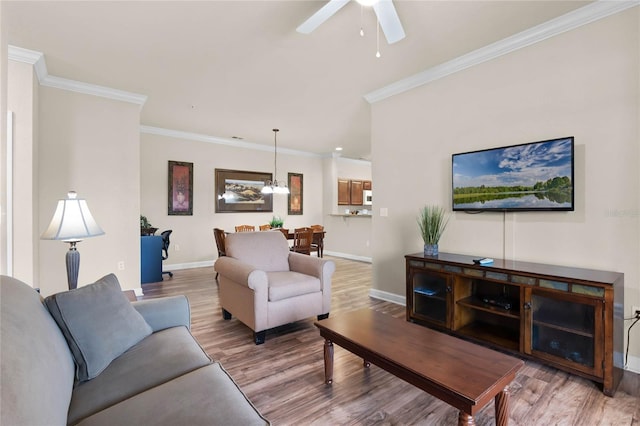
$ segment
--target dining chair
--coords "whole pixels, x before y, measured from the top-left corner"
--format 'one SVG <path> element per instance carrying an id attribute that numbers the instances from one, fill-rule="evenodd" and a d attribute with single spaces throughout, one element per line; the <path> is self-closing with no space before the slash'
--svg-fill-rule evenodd
<path id="1" fill-rule="evenodd" d="M 303 228 L 298 228 L 294 229 L 294 236 L 293 245 L 290 250 L 299 253 L 310 255 L 310 251 L 313 238 L 313 229 L 309 227 L 305 227 Z"/>
<path id="2" fill-rule="evenodd" d="M 318 257 L 323 257 L 323 235 L 318 233 L 324 232 L 324 226 L 322 225 L 316 224 L 309 227 L 314 230 L 313 240 L 310 249 L 311 252 L 317 252 Z"/>
<path id="3" fill-rule="evenodd" d="M 254 232 L 255 230 L 255 226 L 251 225 L 237 225 L 239 226 L 235 226 L 235 232 Z"/>
<path id="4" fill-rule="evenodd" d="M 259 225 L 259 230 L 262 231 L 266 231 L 271 229 L 271 225 L 270 224 L 267 224 L 263 225 Z"/>
<path id="5" fill-rule="evenodd" d="M 216 244 L 218 252 L 218 257 L 222 257 L 226 256 L 225 247 L 225 242 L 226 234 L 223 229 L 218 228 L 214 228 L 213 231 Z M 218 272 L 216 272 L 216 276 L 215 278 L 217 281 L 218 277 Z"/>

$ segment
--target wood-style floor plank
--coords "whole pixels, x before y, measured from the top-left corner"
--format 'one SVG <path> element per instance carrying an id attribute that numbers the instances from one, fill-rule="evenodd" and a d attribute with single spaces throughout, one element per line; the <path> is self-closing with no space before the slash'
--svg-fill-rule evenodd
<path id="1" fill-rule="evenodd" d="M 265 344 L 255 346 L 251 330 L 236 319 L 222 320 L 214 269 L 209 267 L 175 271 L 173 278 L 166 277 L 163 282 L 143 285 L 144 299 L 180 294 L 187 295 L 191 306 L 192 332 L 208 354 L 223 365 L 262 414 L 278 425 L 456 425 L 458 413 L 455 409 L 375 366 L 363 368 L 361 359 L 335 345 L 334 366 L 334 383 L 330 386 L 324 385 L 323 354 L 323 341 L 312 318 L 268 331 Z M 614 398 L 606 397 L 595 383 L 531 361 L 527 361 L 511 386 L 510 425 L 640 425 L 640 375 L 627 372 Z M 405 317 L 405 307 L 369 297 L 372 269 L 370 264 L 334 258 L 337 267 L 333 279 L 331 316 L 365 307 L 400 318 Z M 475 417 L 477 425 L 495 425 L 494 406 L 492 402 Z"/>

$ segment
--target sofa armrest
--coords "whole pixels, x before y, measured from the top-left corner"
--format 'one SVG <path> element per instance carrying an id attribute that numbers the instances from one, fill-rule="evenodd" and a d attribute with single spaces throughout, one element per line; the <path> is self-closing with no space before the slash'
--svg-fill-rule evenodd
<path id="1" fill-rule="evenodd" d="M 266 272 L 258 269 L 246 263 L 231 257 L 224 256 L 217 259 L 215 263 L 214 268 L 221 276 L 238 284 L 246 286 L 257 292 L 267 292 L 268 280 Z"/>
<path id="2" fill-rule="evenodd" d="M 187 296 L 181 295 L 179 296 L 166 297 L 155 299 L 150 299 L 131 302 L 133 307 L 142 315 L 145 320 L 151 327 L 154 332 L 173 327 L 184 326 L 190 329 L 190 308 Z"/>

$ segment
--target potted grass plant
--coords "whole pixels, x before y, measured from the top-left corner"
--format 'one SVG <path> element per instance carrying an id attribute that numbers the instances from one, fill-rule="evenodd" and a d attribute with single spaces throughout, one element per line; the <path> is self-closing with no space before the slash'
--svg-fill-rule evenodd
<path id="1" fill-rule="evenodd" d="M 438 256 L 438 243 L 448 223 L 449 218 L 446 214 L 444 208 L 440 206 L 430 205 L 425 205 L 420 211 L 420 213 L 417 219 L 424 245 L 424 256 Z"/>
<path id="2" fill-rule="evenodd" d="M 276 215 L 274 215 L 272 219 L 269 223 L 272 229 L 273 228 L 282 228 L 283 226 L 283 219 Z"/>

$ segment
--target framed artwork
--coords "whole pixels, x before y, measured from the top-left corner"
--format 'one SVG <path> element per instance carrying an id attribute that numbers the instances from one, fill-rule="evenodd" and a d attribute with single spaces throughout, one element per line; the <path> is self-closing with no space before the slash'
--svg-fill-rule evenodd
<path id="1" fill-rule="evenodd" d="M 168 215 L 193 215 L 193 163 L 172 161 L 168 161 Z"/>
<path id="2" fill-rule="evenodd" d="M 216 213 L 233 212 L 273 212 L 273 201 L 272 194 L 264 194 L 261 192 L 267 181 L 272 179 L 271 173 L 220 169 L 215 169 L 215 196 L 216 202 L 215 209 Z"/>
<path id="3" fill-rule="evenodd" d="M 288 187 L 290 191 L 288 195 L 288 215 L 303 215 L 303 175 L 298 173 L 288 173 Z"/>

